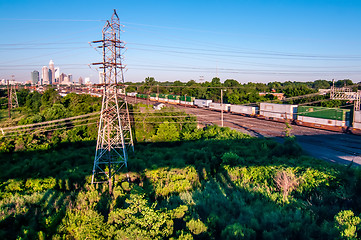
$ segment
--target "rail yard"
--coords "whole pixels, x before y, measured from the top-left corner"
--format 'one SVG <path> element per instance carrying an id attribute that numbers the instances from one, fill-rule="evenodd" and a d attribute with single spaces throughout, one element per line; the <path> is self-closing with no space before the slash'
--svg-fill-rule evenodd
<path id="1" fill-rule="evenodd" d="M 291 125 L 292 127 L 291 134 L 296 137 L 297 141 L 307 153 L 317 158 L 332 162 L 343 164 L 350 164 L 361 165 L 361 150 L 359 147 L 361 144 L 361 137 L 357 135 L 343 133 L 314 128 L 307 127 L 296 125 Z M 252 117 L 242 116 L 237 114 L 227 113 L 223 113 L 223 118 L 224 126 L 232 128 L 255 137 L 262 137 L 273 138 L 277 141 L 283 141 L 283 137 L 285 136 L 285 123 L 260 119 Z M 178 105 L 168 104 L 170 105 L 182 109 L 188 113 L 197 116 L 198 122 L 204 125 L 214 124 L 221 125 L 221 113 L 219 112 L 201 108 L 194 108 Z M 128 101 L 134 103 L 135 101 L 140 102 L 147 103 L 147 101 L 143 99 L 135 99 L 129 96 Z M 149 101 L 150 103 L 154 103 L 153 101 Z"/>

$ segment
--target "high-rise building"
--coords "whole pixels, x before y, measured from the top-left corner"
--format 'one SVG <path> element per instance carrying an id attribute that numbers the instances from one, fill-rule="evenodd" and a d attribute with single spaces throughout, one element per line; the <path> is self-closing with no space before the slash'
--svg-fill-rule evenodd
<path id="1" fill-rule="evenodd" d="M 65 73 L 61 73 L 59 76 L 59 84 L 63 84 L 64 82 L 64 80 L 67 75 Z"/>
<path id="2" fill-rule="evenodd" d="M 83 79 L 80 77 L 78 81 L 78 83 L 79 85 L 83 85 Z"/>
<path id="3" fill-rule="evenodd" d="M 42 84 L 47 85 L 51 84 L 50 83 L 49 78 L 49 70 L 47 66 L 43 66 L 42 69 Z"/>
<path id="4" fill-rule="evenodd" d="M 50 84 L 55 83 L 55 69 L 53 60 L 50 60 L 49 65 L 49 69 L 51 73 L 51 77 L 49 77 L 49 80 Z"/>
<path id="5" fill-rule="evenodd" d="M 39 83 L 39 72 L 35 70 L 32 72 L 31 73 L 31 77 L 32 85 L 35 85 Z"/>
<path id="6" fill-rule="evenodd" d="M 91 85 L 91 82 L 89 77 L 86 77 L 85 80 L 85 84 L 87 85 Z"/>
<path id="7" fill-rule="evenodd" d="M 104 82 L 104 73 L 103 72 L 99 72 L 99 84 L 103 84 Z"/>
<path id="8" fill-rule="evenodd" d="M 73 78 L 72 74 L 69 74 L 68 77 L 68 81 L 71 83 L 73 83 Z"/>
<path id="9" fill-rule="evenodd" d="M 57 67 L 55 69 L 55 81 L 58 85 L 60 83 L 59 79 L 60 75 L 60 69 L 61 68 Z"/>
<path id="10" fill-rule="evenodd" d="M 70 83 L 69 78 L 66 74 L 64 77 L 63 85 L 71 85 L 71 81 Z"/>

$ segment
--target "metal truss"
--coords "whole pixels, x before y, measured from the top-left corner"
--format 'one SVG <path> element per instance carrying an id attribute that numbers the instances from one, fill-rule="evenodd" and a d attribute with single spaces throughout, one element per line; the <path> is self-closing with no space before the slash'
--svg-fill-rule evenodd
<path id="1" fill-rule="evenodd" d="M 98 48 L 102 48 L 103 56 L 103 62 L 97 63 L 93 63 L 93 65 L 101 65 L 100 68 L 103 69 L 103 97 L 102 104 L 94 162 L 92 179 L 92 183 L 100 183 L 109 182 L 109 191 L 112 192 L 112 178 L 120 169 L 127 166 L 129 149 L 134 150 L 127 100 L 125 94 L 122 100 L 119 93 L 125 93 L 125 90 L 122 60 L 122 51 L 124 48 L 124 42 L 120 40 L 121 25 L 115 9 L 111 20 L 106 22 L 102 32 L 104 39 L 92 43 L 99 43 Z"/>
<path id="2" fill-rule="evenodd" d="M 19 107 L 18 100 L 16 92 L 16 85 L 14 84 L 9 85 L 9 80 L 7 80 L 8 98 L 8 117 L 11 118 L 11 109 Z M 14 83 L 15 81 L 16 80 L 11 81 Z"/>
<path id="3" fill-rule="evenodd" d="M 357 92 L 353 92 L 351 88 L 344 87 L 340 88 L 337 88 L 333 86 L 331 86 L 330 99 L 335 100 L 345 100 L 354 101 L 354 111 L 360 111 L 360 103 L 361 93 L 359 89 Z"/>

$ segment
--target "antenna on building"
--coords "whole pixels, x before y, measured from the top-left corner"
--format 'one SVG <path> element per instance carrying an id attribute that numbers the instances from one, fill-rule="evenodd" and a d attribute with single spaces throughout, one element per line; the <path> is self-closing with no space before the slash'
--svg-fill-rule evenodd
<path id="1" fill-rule="evenodd" d="M 128 149 L 134 149 L 129 113 L 125 90 L 122 59 L 122 50 L 124 47 L 124 42 L 120 40 L 121 27 L 119 18 L 115 9 L 111 20 L 107 21 L 102 31 L 103 39 L 98 41 L 94 41 L 91 43 L 99 43 L 99 48 L 103 49 L 103 61 L 99 63 L 93 63 L 93 65 L 100 65 L 103 70 L 103 93 L 102 108 L 100 114 L 100 118 L 92 178 L 92 184 L 109 182 L 109 193 L 112 193 L 112 183 L 115 173 L 119 171 L 123 167 L 127 168 L 128 156 Z M 119 102 L 118 96 L 118 92 L 124 94 L 121 102 Z"/>

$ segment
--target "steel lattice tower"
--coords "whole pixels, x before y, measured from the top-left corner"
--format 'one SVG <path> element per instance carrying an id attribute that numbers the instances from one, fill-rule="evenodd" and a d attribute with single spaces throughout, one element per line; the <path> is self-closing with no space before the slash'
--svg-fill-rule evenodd
<path id="1" fill-rule="evenodd" d="M 10 86 L 9 81 L 10 80 L 7 80 L 8 98 L 8 114 L 9 120 L 11 117 L 11 109 L 19 107 L 18 100 L 16 92 L 16 85 L 12 84 Z M 15 82 L 14 79 L 12 80 L 13 84 Z"/>
<path id="2" fill-rule="evenodd" d="M 121 25 L 115 9 L 111 19 L 107 21 L 102 31 L 103 39 L 99 41 L 92 42 L 102 44 L 97 48 L 102 48 L 103 54 L 103 62 L 99 63 L 93 63 L 93 65 L 102 65 L 104 82 L 103 87 L 103 97 L 102 104 L 94 162 L 92 179 L 92 183 L 100 183 L 109 182 L 109 192 L 112 192 L 112 179 L 115 173 L 119 171 L 122 167 L 127 167 L 128 156 L 127 151 L 130 149 L 134 150 L 129 114 L 124 82 L 122 59 L 122 52 L 124 48 L 124 42 L 120 40 Z M 118 93 L 124 94 L 123 101 L 119 102 Z"/>

